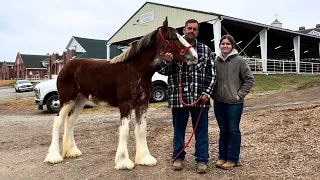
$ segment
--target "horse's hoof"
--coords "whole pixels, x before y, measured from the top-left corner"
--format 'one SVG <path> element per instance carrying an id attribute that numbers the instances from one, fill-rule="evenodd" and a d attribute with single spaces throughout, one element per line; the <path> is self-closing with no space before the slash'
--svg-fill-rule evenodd
<path id="1" fill-rule="evenodd" d="M 63 159 L 61 155 L 60 156 L 59 152 L 50 152 L 52 153 L 48 153 L 44 161 L 44 162 L 51 163 L 53 164 L 58 163 L 62 161 L 63 161 Z"/>
<path id="2" fill-rule="evenodd" d="M 130 170 L 134 168 L 134 166 L 133 162 L 129 159 L 125 160 L 122 160 L 118 162 L 114 168 L 118 170 Z"/>
<path id="3" fill-rule="evenodd" d="M 157 163 L 157 161 L 153 156 L 149 155 L 147 156 L 145 156 L 141 158 L 137 158 L 135 162 L 135 163 L 140 165 L 155 166 Z"/>
<path id="4" fill-rule="evenodd" d="M 77 148 L 70 148 L 72 149 L 64 150 L 63 151 L 62 156 L 65 158 L 70 158 L 77 157 L 82 155 L 82 152 Z"/>

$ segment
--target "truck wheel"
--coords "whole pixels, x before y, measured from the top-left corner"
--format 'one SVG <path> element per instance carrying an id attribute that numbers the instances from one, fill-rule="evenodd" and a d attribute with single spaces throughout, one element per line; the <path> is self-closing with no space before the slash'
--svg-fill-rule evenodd
<path id="1" fill-rule="evenodd" d="M 151 98 L 151 102 L 162 102 L 167 100 L 167 91 L 164 87 L 160 86 L 155 86 L 152 90 Z"/>
<path id="2" fill-rule="evenodd" d="M 58 95 L 54 95 L 52 96 L 47 100 L 46 104 L 47 110 L 48 110 L 53 113 L 58 113 L 59 111 L 59 107 L 60 101 L 59 103 Z"/>

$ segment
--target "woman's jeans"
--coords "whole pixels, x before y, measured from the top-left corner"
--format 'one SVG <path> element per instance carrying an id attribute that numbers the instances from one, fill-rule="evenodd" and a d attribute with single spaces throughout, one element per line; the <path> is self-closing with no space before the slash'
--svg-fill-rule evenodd
<path id="1" fill-rule="evenodd" d="M 186 107 L 184 108 L 172 108 L 172 113 L 174 133 L 173 144 L 173 151 L 172 158 L 174 158 L 183 148 L 185 144 L 185 133 L 189 117 L 189 113 L 191 113 L 192 124 L 194 128 L 200 112 L 201 108 L 199 107 Z M 209 145 L 208 140 L 208 115 L 209 107 L 204 107 L 197 128 L 195 132 L 195 161 L 198 163 L 202 162 L 207 164 L 209 156 L 208 150 L 209 152 L 208 145 Z M 183 161 L 185 158 L 186 153 L 184 150 L 176 159 Z M 188 134 L 188 139 L 191 134 Z"/>
<path id="2" fill-rule="evenodd" d="M 219 139 L 219 160 L 223 160 L 235 163 L 239 162 L 240 151 L 241 141 L 241 135 L 240 128 L 239 126 L 241 117 L 243 110 L 243 103 L 235 104 L 229 104 L 221 102 L 215 100 L 214 103 L 214 111 L 217 122 L 220 130 Z"/>

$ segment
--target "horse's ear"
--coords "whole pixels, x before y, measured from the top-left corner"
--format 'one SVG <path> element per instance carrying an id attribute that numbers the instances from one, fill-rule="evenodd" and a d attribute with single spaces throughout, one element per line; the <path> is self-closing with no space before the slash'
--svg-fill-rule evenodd
<path id="1" fill-rule="evenodd" d="M 162 28 L 163 30 L 167 30 L 168 28 L 168 21 L 166 16 L 164 23 L 163 21 L 163 27 Z"/>

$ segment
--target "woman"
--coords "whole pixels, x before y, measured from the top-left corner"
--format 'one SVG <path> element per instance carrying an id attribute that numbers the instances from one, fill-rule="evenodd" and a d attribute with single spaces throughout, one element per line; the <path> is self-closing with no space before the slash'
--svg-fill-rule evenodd
<path id="1" fill-rule="evenodd" d="M 241 141 L 241 134 L 239 125 L 243 109 L 244 98 L 249 93 L 253 86 L 254 82 L 254 77 L 247 62 L 240 56 L 235 48 L 235 42 L 232 36 L 228 35 L 221 36 L 221 38 L 219 46 L 220 52 L 217 53 L 218 56 L 215 61 L 217 82 L 213 90 L 212 97 L 214 101 L 214 111 L 220 131 L 219 138 L 219 159 L 215 165 L 224 169 L 231 169 L 237 165 L 239 161 Z"/>

